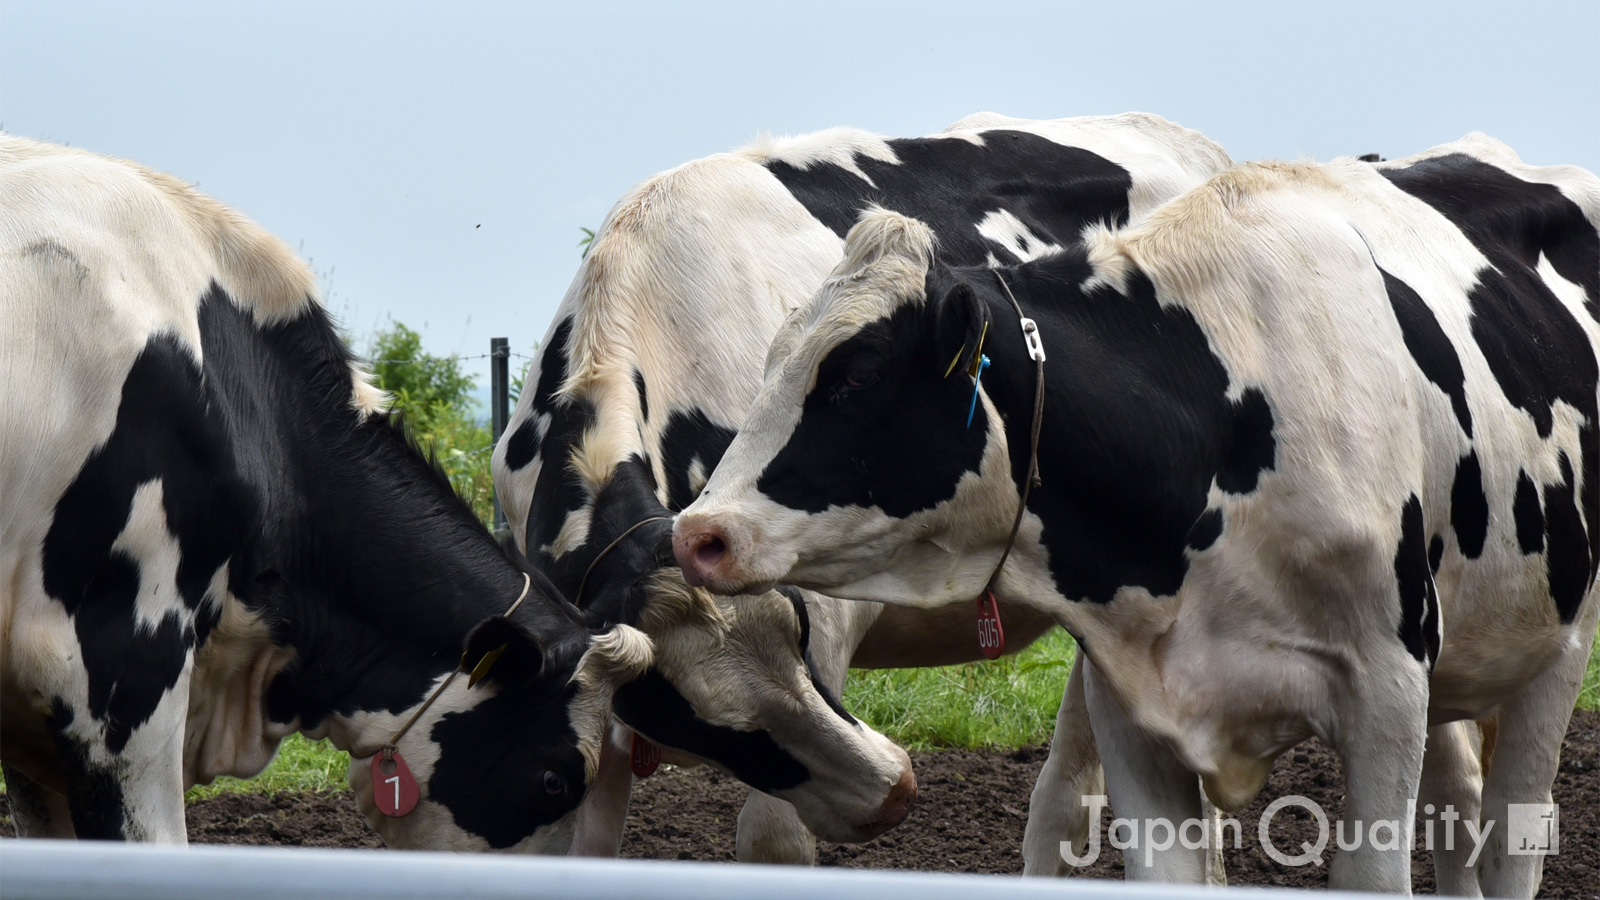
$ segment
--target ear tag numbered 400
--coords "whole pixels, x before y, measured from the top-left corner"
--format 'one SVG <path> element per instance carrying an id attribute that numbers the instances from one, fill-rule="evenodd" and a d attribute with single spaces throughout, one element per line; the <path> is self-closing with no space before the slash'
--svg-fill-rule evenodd
<path id="1" fill-rule="evenodd" d="M 401 817 L 410 813 L 417 805 L 420 799 L 420 789 L 408 766 L 398 750 L 386 747 L 372 757 L 371 768 L 373 798 L 378 809 L 385 815 L 391 817 Z"/>
<path id="2" fill-rule="evenodd" d="M 642 778 L 650 777 L 657 771 L 661 758 L 660 748 L 635 732 L 632 736 L 630 752 L 630 764 L 632 773 L 637 777 Z"/>

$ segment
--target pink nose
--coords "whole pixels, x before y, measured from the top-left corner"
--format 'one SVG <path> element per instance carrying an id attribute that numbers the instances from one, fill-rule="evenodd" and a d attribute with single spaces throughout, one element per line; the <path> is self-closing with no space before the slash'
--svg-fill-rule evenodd
<path id="1" fill-rule="evenodd" d="M 916 803 L 918 796 L 917 784 L 913 771 L 909 767 L 903 771 L 899 780 L 890 789 L 878 813 L 865 830 L 869 839 L 890 830 L 905 820 Z"/>
<path id="2" fill-rule="evenodd" d="M 675 534 L 673 542 L 674 554 L 687 583 L 693 586 L 705 586 L 710 580 L 713 572 L 726 556 L 727 548 L 722 535 L 714 528 L 701 527 Z"/>

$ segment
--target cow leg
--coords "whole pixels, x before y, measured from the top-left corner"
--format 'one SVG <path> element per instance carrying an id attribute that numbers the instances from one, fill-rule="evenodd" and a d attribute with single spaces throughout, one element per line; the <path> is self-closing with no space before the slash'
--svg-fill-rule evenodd
<path id="1" fill-rule="evenodd" d="M 1510 853 L 1513 849 L 1522 851 L 1524 838 L 1542 839 L 1542 834 L 1509 835 L 1508 804 L 1551 804 L 1551 788 L 1557 772 L 1562 743 L 1581 684 L 1600 614 L 1600 593 L 1592 590 L 1575 625 L 1576 638 L 1559 659 L 1520 691 L 1500 705 L 1494 744 L 1485 783 L 1482 817 L 1485 823 L 1493 822 L 1477 862 L 1484 897 L 1533 897 L 1542 879 L 1543 853 Z"/>
<path id="2" fill-rule="evenodd" d="M 1347 789 L 1342 825 L 1347 841 L 1354 841 L 1357 828 L 1361 833 L 1358 847 L 1336 853 L 1329 869 L 1329 889 L 1411 894 L 1411 863 L 1415 810 L 1428 731 L 1426 719 L 1428 688 L 1426 669 L 1396 642 L 1380 650 L 1390 656 L 1371 660 L 1370 677 L 1356 679 L 1347 688 L 1353 702 L 1341 711 L 1333 745 L 1344 761 Z"/>
<path id="3" fill-rule="evenodd" d="M 1089 829 L 1099 827 L 1099 820 L 1091 821 L 1090 808 L 1082 805 L 1082 797 L 1104 793 L 1104 780 L 1085 697 L 1083 667 L 1086 659 L 1080 652 L 1075 659 L 1058 713 L 1049 755 L 1032 792 L 1023 846 L 1024 876 L 1062 876 L 1068 874 L 1070 867 L 1061 850 L 1061 842 L 1068 842 L 1074 854 L 1080 857 L 1086 851 Z"/>
<path id="4" fill-rule="evenodd" d="M 1452 896 L 1481 897 L 1476 867 L 1467 862 L 1472 855 L 1472 841 L 1465 839 L 1464 822 L 1478 823 L 1483 784 L 1478 753 L 1478 735 L 1473 722 L 1459 721 L 1432 727 L 1428 734 L 1418 801 L 1418 814 L 1427 824 L 1425 834 L 1432 834 L 1431 844 L 1438 894 Z M 1450 841 L 1445 839 L 1447 829 L 1454 831 Z M 1459 822 L 1445 816 L 1460 815 Z"/>
<path id="5" fill-rule="evenodd" d="M 1175 837 L 1188 820 L 1203 818 L 1196 774 L 1184 766 L 1173 751 L 1151 740 L 1132 724 L 1091 665 L 1084 666 L 1086 700 L 1097 746 L 1107 751 L 1101 755 L 1109 797 L 1118 820 L 1132 820 L 1138 846 L 1124 850 L 1124 877 L 1129 881 L 1150 880 L 1180 883 L 1205 883 L 1208 855 L 1204 847 L 1190 849 Z M 1120 837 L 1126 846 L 1131 840 L 1124 830 Z M 1164 850 L 1153 846 L 1158 842 L 1164 845 Z"/>
<path id="6" fill-rule="evenodd" d="M 737 819 L 736 857 L 737 861 L 811 866 L 816 862 L 816 838 L 802 822 L 791 804 L 758 791 L 751 789 Z"/>
<path id="7" fill-rule="evenodd" d="M 4 777 L 16 836 L 20 838 L 53 838 L 70 839 L 76 836 L 69 807 L 65 795 L 45 787 L 9 765 L 0 764 Z"/>
<path id="8" fill-rule="evenodd" d="M 91 717 L 86 710 L 74 710 L 58 698 L 48 721 L 67 785 L 66 798 L 74 830 L 79 839 L 123 840 L 184 845 L 187 841 L 184 812 L 183 747 L 191 654 L 175 685 L 166 691 L 148 720 L 133 729 L 125 744 L 112 751 L 104 741 L 104 723 Z"/>
<path id="9" fill-rule="evenodd" d="M 573 839 L 567 855 L 576 856 L 614 858 L 619 856 L 633 782 L 629 750 L 619 746 L 619 741 L 631 741 L 632 731 L 615 725 L 602 745 L 597 774 L 593 783 L 578 809 Z"/>

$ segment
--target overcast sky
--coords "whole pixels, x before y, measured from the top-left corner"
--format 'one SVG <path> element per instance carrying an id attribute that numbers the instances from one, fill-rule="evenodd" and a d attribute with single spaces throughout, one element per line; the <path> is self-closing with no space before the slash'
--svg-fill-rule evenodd
<path id="1" fill-rule="evenodd" d="M 921 135 L 980 109 L 1033 118 L 1148 110 L 1205 133 L 1238 158 L 1318 158 L 1369 152 L 1399 157 L 1480 129 L 1509 143 L 1531 164 L 1575 163 L 1600 172 L 1600 2 L 1223 2 L 929 2 L 899 5 L 854 2 L 557 3 L 126 2 L 7 0 L 0 4 L 0 127 L 127 158 L 176 174 L 247 213 L 299 249 L 325 277 L 330 304 L 361 345 L 389 316 L 422 330 L 429 350 L 477 355 L 498 335 L 526 354 L 543 335 L 578 262 L 577 241 L 629 186 L 656 171 L 746 142 L 760 130 L 794 134 L 843 123 L 896 136 Z"/>

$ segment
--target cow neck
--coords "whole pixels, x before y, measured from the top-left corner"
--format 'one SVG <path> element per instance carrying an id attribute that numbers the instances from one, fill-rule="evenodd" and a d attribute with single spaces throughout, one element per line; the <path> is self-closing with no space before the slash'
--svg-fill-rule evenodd
<path id="1" fill-rule="evenodd" d="M 282 324 L 257 327 L 224 296 L 201 305 L 208 399 L 224 419 L 241 462 L 237 474 L 256 498 L 249 537 L 230 562 L 230 590 L 271 624 L 273 643 L 290 648 L 296 657 L 267 687 L 266 710 L 271 721 L 314 728 L 328 715 L 380 709 L 399 712 L 421 701 L 438 675 L 456 664 L 464 638 L 474 624 L 504 611 L 523 585 L 522 572 L 451 489 L 449 483 L 385 416 L 355 410 L 349 356 L 320 305 Z M 560 628 L 559 613 L 529 602 L 517 618 L 549 644 L 575 627 Z"/>
<path id="2" fill-rule="evenodd" d="M 1046 357 L 1037 323 L 1026 314 L 1016 299 L 1000 270 L 995 269 L 994 274 L 1016 315 L 1018 328 L 1022 335 L 1028 355 L 1034 365 L 1034 393 L 1030 417 L 1028 466 L 1020 488 L 1018 506 L 1011 529 L 1001 556 L 985 587 L 985 592 L 992 596 L 1015 542 L 1027 509 L 1027 500 L 1032 489 L 1041 483 L 1038 461 L 1038 448 L 1044 410 L 1045 373 L 1044 366 Z"/>
<path id="3" fill-rule="evenodd" d="M 335 517 L 332 509 L 299 519 L 295 555 L 299 562 L 286 575 L 290 588 L 276 613 L 287 613 L 284 637 L 308 663 L 299 670 L 318 674 L 296 688 L 308 719 L 319 705 L 338 712 L 380 708 L 396 713 L 421 701 L 438 676 L 456 666 L 468 631 L 485 619 L 504 613 L 523 587 L 523 575 L 471 513 L 436 485 L 429 467 L 388 423 L 374 420 L 360 427 L 369 434 L 361 453 L 338 457 L 365 460 L 359 473 L 338 465 L 323 468 L 306 490 L 313 493 L 330 490 L 328 481 L 366 480 L 361 496 Z M 560 630 L 532 604 L 524 603 L 516 618 L 549 645 L 560 637 Z"/>
<path id="4" fill-rule="evenodd" d="M 563 580 L 559 587 L 570 593 L 591 624 L 635 623 L 637 610 L 627 610 L 628 590 L 640 578 L 661 567 L 655 549 L 663 531 L 670 529 L 671 513 L 659 503 L 652 475 L 642 461 L 635 457 L 619 463 L 591 502 L 590 528 L 583 546 L 563 559 Z"/>

